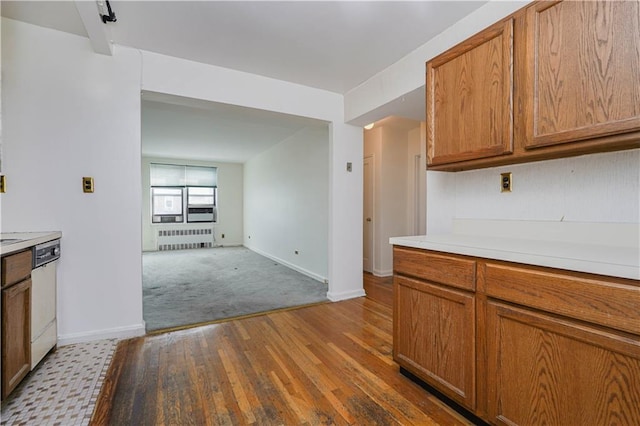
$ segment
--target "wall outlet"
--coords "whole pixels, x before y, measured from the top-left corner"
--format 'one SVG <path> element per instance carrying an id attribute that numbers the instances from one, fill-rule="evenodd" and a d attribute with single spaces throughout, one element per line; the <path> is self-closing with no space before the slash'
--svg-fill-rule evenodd
<path id="1" fill-rule="evenodd" d="M 83 192 L 86 193 L 93 193 L 94 191 L 94 181 L 92 177 L 84 177 L 82 178 Z"/>
<path id="2" fill-rule="evenodd" d="M 512 174 L 511 172 L 507 172 L 505 173 L 501 173 L 501 192 L 512 192 Z"/>

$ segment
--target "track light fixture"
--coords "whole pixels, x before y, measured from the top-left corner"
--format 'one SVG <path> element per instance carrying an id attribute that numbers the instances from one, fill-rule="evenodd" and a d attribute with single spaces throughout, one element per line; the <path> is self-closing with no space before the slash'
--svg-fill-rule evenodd
<path id="1" fill-rule="evenodd" d="M 99 8 L 99 12 L 103 23 L 112 22 L 116 22 L 117 20 L 116 16 L 112 9 L 108 0 L 101 0 L 97 2 Z M 105 11 L 105 6 L 106 8 L 106 14 Z"/>

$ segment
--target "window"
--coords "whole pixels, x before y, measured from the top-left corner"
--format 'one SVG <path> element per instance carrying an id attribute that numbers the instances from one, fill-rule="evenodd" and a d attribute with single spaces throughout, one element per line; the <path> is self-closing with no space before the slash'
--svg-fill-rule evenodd
<path id="1" fill-rule="evenodd" d="M 188 206 L 212 206 L 216 205 L 215 198 L 215 188 L 188 187 Z"/>
<path id="2" fill-rule="evenodd" d="M 152 222 L 154 223 L 183 222 L 183 188 L 169 188 L 157 187 L 152 189 Z"/>
<path id="3" fill-rule="evenodd" d="M 184 223 L 186 218 L 186 222 L 217 222 L 217 169 L 212 167 L 189 166 L 162 164 L 151 164 L 152 223 Z"/>

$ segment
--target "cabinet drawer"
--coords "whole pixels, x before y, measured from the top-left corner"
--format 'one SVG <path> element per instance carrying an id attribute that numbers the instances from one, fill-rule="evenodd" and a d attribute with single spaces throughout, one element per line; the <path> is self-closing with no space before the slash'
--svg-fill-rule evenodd
<path id="1" fill-rule="evenodd" d="M 558 271 L 517 267 L 500 264 L 487 263 L 484 276 L 487 296 L 496 298 L 589 322 L 640 335 L 640 284 L 633 280 L 587 276 L 579 274 L 568 274 Z"/>
<path id="2" fill-rule="evenodd" d="M 394 247 L 393 259 L 394 269 L 396 273 L 410 276 L 467 290 L 475 290 L 475 273 L 476 261 L 467 258 L 449 255 L 438 254 L 418 249 L 414 249 Z"/>
<path id="3" fill-rule="evenodd" d="M 2 257 L 1 263 L 2 269 L 1 278 L 3 287 L 14 284 L 30 276 L 32 265 L 32 253 L 30 249 L 22 252 Z"/>

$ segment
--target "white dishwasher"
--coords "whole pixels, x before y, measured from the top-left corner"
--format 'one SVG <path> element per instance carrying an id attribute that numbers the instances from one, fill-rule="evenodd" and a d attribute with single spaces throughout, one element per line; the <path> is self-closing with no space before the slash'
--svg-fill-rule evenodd
<path id="1" fill-rule="evenodd" d="M 57 343 L 57 325 L 56 314 L 57 260 L 60 255 L 60 239 L 34 246 L 33 252 L 33 268 L 31 274 L 32 285 L 31 298 L 31 368 L 32 370 Z"/>

